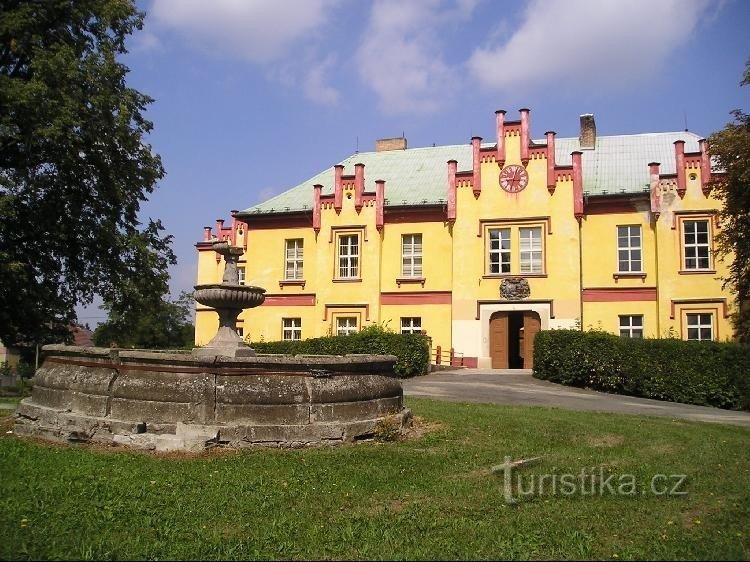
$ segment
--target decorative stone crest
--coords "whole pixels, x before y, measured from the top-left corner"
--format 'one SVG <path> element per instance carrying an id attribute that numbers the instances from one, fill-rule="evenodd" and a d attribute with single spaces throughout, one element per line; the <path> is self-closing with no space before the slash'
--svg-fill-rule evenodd
<path id="1" fill-rule="evenodd" d="M 500 289 L 500 294 L 503 299 L 510 300 L 521 300 L 530 297 L 530 287 L 527 280 L 524 278 L 506 278 L 501 282 Z"/>

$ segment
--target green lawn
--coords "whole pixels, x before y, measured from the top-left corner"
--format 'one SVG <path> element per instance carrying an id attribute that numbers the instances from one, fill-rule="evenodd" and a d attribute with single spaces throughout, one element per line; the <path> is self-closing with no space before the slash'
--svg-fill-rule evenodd
<path id="1" fill-rule="evenodd" d="M 434 428 L 418 439 L 387 444 L 373 443 L 309 450 L 255 450 L 173 458 L 116 450 L 93 450 L 80 446 L 45 446 L 6 435 L 9 419 L 6 415 L 0 442 L 0 558 L 210 559 L 281 558 L 464 558 L 747 559 L 750 551 L 750 431 L 743 428 L 652 418 L 531 408 L 455 404 L 409 398 L 408 405 Z M 641 488 L 655 474 L 688 474 L 687 496 L 565 496 L 548 494 L 505 505 L 502 478 L 490 470 L 508 454 L 514 459 L 543 455 L 542 463 L 520 469 L 524 477 L 546 473 L 575 473 L 603 465 L 611 474 L 634 474 Z"/>

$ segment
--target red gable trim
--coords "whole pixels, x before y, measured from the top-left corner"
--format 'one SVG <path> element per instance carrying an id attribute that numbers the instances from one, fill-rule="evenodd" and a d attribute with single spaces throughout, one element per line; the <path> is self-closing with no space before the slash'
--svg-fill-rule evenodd
<path id="1" fill-rule="evenodd" d="M 452 304 L 452 293 L 449 291 L 425 291 L 423 292 L 395 292 L 381 293 L 380 298 L 381 305 L 399 305 L 428 304 Z"/>
<path id="2" fill-rule="evenodd" d="M 582 294 L 582 298 L 583 302 L 611 302 L 634 301 L 657 301 L 657 290 L 654 286 L 650 288 L 595 288 L 583 289 Z"/>

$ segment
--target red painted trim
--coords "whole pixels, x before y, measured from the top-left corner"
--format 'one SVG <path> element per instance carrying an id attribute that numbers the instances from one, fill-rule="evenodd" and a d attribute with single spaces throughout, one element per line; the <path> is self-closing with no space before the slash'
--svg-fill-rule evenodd
<path id="1" fill-rule="evenodd" d="M 582 152 L 578 151 L 571 152 L 572 160 L 573 196 L 574 216 L 579 220 L 581 219 L 584 213 L 583 206 L 582 171 Z"/>
<path id="2" fill-rule="evenodd" d="M 263 306 L 315 306 L 316 295 L 313 293 L 311 294 L 266 294 L 264 299 Z"/>
<path id="3" fill-rule="evenodd" d="M 421 291 L 419 292 L 383 292 L 380 296 L 380 305 L 406 305 L 429 304 L 452 304 L 452 293 L 449 291 Z"/>
<path id="4" fill-rule="evenodd" d="M 364 190 L 364 171 L 365 165 L 361 163 L 355 163 L 355 208 L 358 213 L 362 207 L 362 198 Z"/>
<path id="5" fill-rule="evenodd" d="M 701 155 L 701 186 L 706 196 L 710 193 L 711 189 L 710 185 L 711 177 L 710 156 L 708 142 L 706 139 L 699 139 L 699 144 Z"/>
<path id="6" fill-rule="evenodd" d="M 441 208 L 424 208 L 416 207 L 413 209 L 385 209 L 384 214 L 385 223 L 392 224 L 415 222 L 444 222 L 447 220 L 445 211 Z"/>
<path id="7" fill-rule="evenodd" d="M 317 234 L 320 230 L 321 226 L 321 200 L 322 184 L 316 184 L 313 186 L 314 192 L 314 200 L 312 214 L 313 229 Z"/>
<path id="8" fill-rule="evenodd" d="M 478 362 L 478 358 L 476 357 L 470 357 L 464 356 L 462 359 L 463 365 L 464 367 L 471 368 L 477 368 Z"/>
<path id="9" fill-rule="evenodd" d="M 448 181 L 447 206 L 448 204 L 447 213 L 447 220 L 452 223 L 456 221 L 456 184 L 457 160 L 450 160 L 447 162 L 448 166 Z"/>
<path id="10" fill-rule="evenodd" d="M 680 198 L 684 197 L 686 190 L 685 165 L 685 157 L 684 150 L 685 140 L 678 140 L 674 142 L 675 151 L 677 186 L 677 191 Z"/>
<path id="11" fill-rule="evenodd" d="M 344 166 L 340 164 L 334 166 L 334 208 L 336 212 L 340 212 L 342 208 L 343 190 L 343 174 Z"/>
<path id="12" fill-rule="evenodd" d="M 376 192 L 375 196 L 376 206 L 376 227 L 379 231 L 383 228 L 384 222 L 384 218 L 385 180 L 376 180 Z"/>
<path id="13" fill-rule="evenodd" d="M 503 167 L 506 159 L 505 150 L 505 144 L 504 140 L 505 136 L 505 125 L 504 121 L 506 112 L 503 110 L 496 110 L 496 131 L 497 139 L 496 160 L 499 167 Z"/>
<path id="14" fill-rule="evenodd" d="M 298 212 L 282 215 L 263 215 L 255 216 L 247 215 L 245 216 L 248 229 L 257 230 L 280 229 L 291 228 L 310 227 L 312 223 L 311 220 L 311 213 L 307 211 L 305 212 Z"/>
<path id="15" fill-rule="evenodd" d="M 583 289 L 582 294 L 582 302 L 604 302 L 657 301 L 657 289 L 653 287 L 651 288 L 593 288 Z"/>
<path id="16" fill-rule="evenodd" d="M 547 187 L 550 194 L 554 193 L 556 186 L 555 159 L 555 132 L 553 131 L 546 132 L 547 145 L 546 149 L 547 167 Z"/>
<path id="17" fill-rule="evenodd" d="M 529 157 L 529 109 L 523 108 L 519 110 L 521 115 L 520 148 L 520 152 L 521 160 L 524 166 L 528 165 Z"/>
<path id="18" fill-rule="evenodd" d="M 473 154 L 472 183 L 472 188 L 474 196 L 477 197 L 481 194 L 481 164 L 480 151 L 482 138 L 477 136 L 471 138 Z"/>
<path id="19" fill-rule="evenodd" d="M 660 182 L 660 174 L 659 176 L 660 163 L 656 162 L 652 162 L 648 164 L 649 168 L 650 182 L 650 211 L 657 221 L 661 213 Z"/>

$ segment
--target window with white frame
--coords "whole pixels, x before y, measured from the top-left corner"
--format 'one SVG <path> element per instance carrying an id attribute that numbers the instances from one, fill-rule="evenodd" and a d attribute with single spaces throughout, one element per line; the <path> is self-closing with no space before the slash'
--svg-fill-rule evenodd
<path id="1" fill-rule="evenodd" d="M 683 228 L 683 239 L 684 267 L 688 270 L 708 270 L 710 267 L 710 253 L 709 224 L 709 220 L 682 220 Z"/>
<path id="2" fill-rule="evenodd" d="M 497 274 L 510 273 L 511 269 L 511 228 L 503 228 L 501 229 L 489 229 L 489 274 Z"/>
<path id="3" fill-rule="evenodd" d="M 401 334 L 414 333 L 421 333 L 422 330 L 421 317 L 401 317 Z"/>
<path id="4" fill-rule="evenodd" d="M 628 338 L 643 338 L 643 315 L 620 315 L 619 320 L 620 336 Z"/>
<path id="5" fill-rule="evenodd" d="M 687 325 L 687 340 L 706 341 L 710 341 L 714 339 L 713 319 L 713 314 L 709 313 L 686 313 Z"/>
<path id="6" fill-rule="evenodd" d="M 542 227 L 524 227 L 519 229 L 520 271 L 521 274 L 543 273 L 543 258 L 542 231 Z"/>
<path id="7" fill-rule="evenodd" d="M 287 341 L 292 340 L 301 340 L 301 318 L 282 318 L 282 339 Z"/>
<path id="8" fill-rule="evenodd" d="M 642 246 L 641 225 L 626 225 L 617 227 L 618 255 L 618 271 L 623 273 L 634 272 L 642 272 Z"/>
<path id="9" fill-rule="evenodd" d="M 359 278 L 359 234 L 343 234 L 338 237 L 338 279 Z"/>
<path id="10" fill-rule="evenodd" d="M 299 280 L 303 279 L 303 239 L 287 239 L 285 242 L 285 280 Z"/>
<path id="11" fill-rule="evenodd" d="M 239 326 L 237 327 L 236 328 L 236 333 L 237 333 L 239 337 L 243 338 L 244 336 L 244 328 L 240 326 Z"/>
<path id="12" fill-rule="evenodd" d="M 402 277 L 421 277 L 423 273 L 422 264 L 422 234 L 404 234 L 402 237 Z"/>
<path id="13" fill-rule="evenodd" d="M 341 316 L 343 317 L 337 317 L 336 322 L 337 331 L 337 335 L 349 335 L 357 332 L 357 317 L 353 316 L 351 317 L 345 316 L 347 317 Z"/>
<path id="14" fill-rule="evenodd" d="M 237 270 L 238 272 L 238 281 L 239 285 L 243 285 L 245 284 L 246 274 L 246 268 L 243 266 L 238 266 Z"/>

